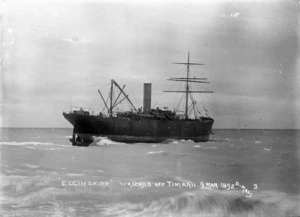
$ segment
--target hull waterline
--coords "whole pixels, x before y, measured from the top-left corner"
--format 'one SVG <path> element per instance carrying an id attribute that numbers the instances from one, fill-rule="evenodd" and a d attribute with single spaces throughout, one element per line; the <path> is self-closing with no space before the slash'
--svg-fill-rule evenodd
<path id="1" fill-rule="evenodd" d="M 196 142 L 203 141 L 208 141 L 210 138 L 212 127 L 214 120 L 211 118 L 206 118 L 194 120 L 132 120 L 127 118 L 113 117 L 106 117 L 68 113 L 63 113 L 64 117 L 74 126 L 72 142 L 74 146 L 93 142 L 93 138 L 99 136 L 106 137 L 114 141 L 130 143 L 150 143 L 161 142 L 170 139 L 175 139 L 192 140 Z"/>

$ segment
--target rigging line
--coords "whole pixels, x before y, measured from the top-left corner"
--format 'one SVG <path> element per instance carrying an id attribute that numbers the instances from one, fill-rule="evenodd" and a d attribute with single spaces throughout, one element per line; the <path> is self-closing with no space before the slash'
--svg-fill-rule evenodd
<path id="1" fill-rule="evenodd" d="M 111 91 L 110 90 L 106 100 L 106 105 L 107 103 L 108 102 Z"/>
<path id="2" fill-rule="evenodd" d="M 105 109 L 106 109 L 108 108 L 104 105 L 102 110 L 101 113 L 103 113 Z"/>
<path id="3" fill-rule="evenodd" d="M 98 102 L 97 97 L 94 97 L 92 101 L 92 103 L 89 109 L 90 110 L 91 109 L 93 104 L 95 104 L 95 101 L 97 103 Z M 93 110 L 92 109 L 92 111 L 93 111 Z"/>
<path id="4" fill-rule="evenodd" d="M 90 110 L 93 104 L 92 102 L 89 108 L 89 110 Z"/>
<path id="5" fill-rule="evenodd" d="M 196 103 L 196 101 L 192 95 L 193 94 L 190 94 L 192 99 L 195 103 L 195 108 L 196 108 L 199 115 L 202 116 L 202 114 L 198 107 Z"/>
<path id="6" fill-rule="evenodd" d="M 110 95 L 110 90 L 109 93 L 105 102 L 106 106 Z M 104 107 L 102 111 L 102 113 L 103 113 L 106 107 Z"/>
<path id="7" fill-rule="evenodd" d="M 190 94 L 189 94 L 189 95 L 191 99 L 194 112 L 195 120 L 196 118 L 195 109 L 195 105 L 196 101 L 194 99 L 191 92 Z"/>
<path id="8" fill-rule="evenodd" d="M 190 116 L 190 114 L 192 111 L 193 102 L 188 109 L 188 116 Z"/>
<path id="9" fill-rule="evenodd" d="M 182 94 L 178 94 L 177 96 L 176 94 L 176 99 L 173 104 L 173 108 L 174 107 L 178 108 L 179 111 L 180 108 L 179 107 L 183 98 L 183 95 Z M 184 83 L 180 83 L 180 89 L 183 89 L 184 85 Z M 175 102 L 178 102 L 176 106 L 175 107 Z"/>
<path id="10" fill-rule="evenodd" d="M 116 97 L 115 96 L 116 91 L 113 91 L 112 98 L 113 101 Z M 113 106 L 112 107 L 113 109 Z"/>
<path id="11" fill-rule="evenodd" d="M 189 96 L 191 98 L 192 104 L 191 104 L 189 109 L 191 109 L 190 113 L 189 114 L 194 110 L 192 110 L 194 107 L 195 100 L 191 97 L 191 95 L 190 93 Z"/>
<path id="12" fill-rule="evenodd" d="M 193 101 L 192 104 L 188 107 L 188 111 L 192 108 L 193 104 Z"/>
<path id="13" fill-rule="evenodd" d="M 99 95 L 100 93 L 101 98 L 103 101 L 105 105 L 105 108 L 106 106 L 108 113 L 109 111 L 109 109 L 106 102 L 105 101 L 102 94 L 100 90 L 98 88 Z"/>
<path id="14" fill-rule="evenodd" d="M 202 98 L 201 102 L 203 109 L 207 114 L 208 110 L 205 108 L 204 103 Z"/>
<path id="15" fill-rule="evenodd" d="M 194 106 L 196 107 L 197 111 L 200 116 L 203 116 L 201 111 L 199 110 L 198 105 Z M 202 99 L 202 103 L 203 105 L 203 101 Z"/>
<path id="16" fill-rule="evenodd" d="M 183 96 L 184 95 L 180 94 L 181 96 L 178 103 L 176 107 L 178 110 L 179 111 L 181 111 L 182 110 L 180 106 L 181 102 L 182 102 Z"/>
<path id="17" fill-rule="evenodd" d="M 201 112 L 201 110 L 200 112 L 197 106 L 196 107 L 198 112 L 200 116 L 204 116 L 203 115 Z"/>
<path id="18" fill-rule="evenodd" d="M 194 118 L 197 119 L 197 117 L 195 107 L 196 102 L 194 100 L 193 104 Z"/>
<path id="19" fill-rule="evenodd" d="M 134 109 L 136 112 L 137 110 L 131 101 L 128 97 L 128 96 L 117 83 L 113 80 L 112 81 L 124 95 L 128 101 Z"/>
<path id="20" fill-rule="evenodd" d="M 192 93 L 190 93 L 191 100 L 196 102 L 195 98 L 194 98 Z"/>
<path id="21" fill-rule="evenodd" d="M 116 103 L 114 107 L 115 107 L 127 98 L 125 96 L 124 98 L 117 103 Z"/>
<path id="22" fill-rule="evenodd" d="M 120 96 L 122 92 L 120 91 L 118 95 L 113 104 L 113 107 L 115 105 Z M 124 84 L 122 90 L 124 90 L 125 86 Z"/>
<path id="23" fill-rule="evenodd" d="M 198 114 L 202 116 L 202 114 L 199 110 L 198 106 L 195 104 L 196 106 L 197 112 L 200 113 Z M 196 102 L 196 101 L 192 95 L 192 94 L 191 92 L 190 96 L 192 100 L 192 101 Z M 203 105 L 203 102 L 202 103 Z"/>

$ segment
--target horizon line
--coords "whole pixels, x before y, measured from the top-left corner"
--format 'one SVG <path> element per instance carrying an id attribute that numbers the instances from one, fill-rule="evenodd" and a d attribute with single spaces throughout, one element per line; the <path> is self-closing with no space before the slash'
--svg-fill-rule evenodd
<path id="1" fill-rule="evenodd" d="M 300 128 L 214 128 L 211 130 L 300 130 Z M 11 129 L 9 128 L 16 129 L 73 129 L 73 127 L 0 127 L 0 129 Z"/>

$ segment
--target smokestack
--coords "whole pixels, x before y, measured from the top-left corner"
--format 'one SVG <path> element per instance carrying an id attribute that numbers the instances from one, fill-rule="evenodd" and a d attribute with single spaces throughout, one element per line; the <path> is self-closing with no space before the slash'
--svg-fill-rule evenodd
<path id="1" fill-rule="evenodd" d="M 151 107 L 151 83 L 144 83 L 144 91 L 143 106 L 143 112 L 147 112 L 150 111 Z"/>

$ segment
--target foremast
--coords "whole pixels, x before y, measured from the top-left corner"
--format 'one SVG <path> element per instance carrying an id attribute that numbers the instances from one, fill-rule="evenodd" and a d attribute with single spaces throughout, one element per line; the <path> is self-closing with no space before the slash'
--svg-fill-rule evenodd
<path id="1" fill-rule="evenodd" d="M 190 52 L 188 52 L 188 55 L 187 62 L 177 62 L 172 64 L 178 64 L 185 65 L 187 66 L 186 73 L 186 77 L 172 77 L 166 80 L 175 81 L 181 81 L 186 82 L 186 87 L 185 91 L 163 91 L 166 92 L 176 92 L 185 93 L 185 102 L 186 100 L 185 107 L 185 119 L 188 119 L 188 111 L 189 109 L 188 104 L 189 100 L 188 100 L 190 92 L 191 93 L 213 93 L 213 91 L 191 91 L 190 88 L 189 82 L 202 83 L 210 83 L 203 80 L 207 80 L 207 78 L 195 78 L 197 77 L 191 78 L 189 76 L 190 70 L 190 66 L 193 65 L 205 65 L 201 63 L 191 63 L 190 60 Z M 194 103 L 193 101 L 193 105 L 194 107 Z"/>
<path id="2" fill-rule="evenodd" d="M 115 80 L 111 79 L 111 84 L 109 96 L 110 100 L 109 108 L 107 104 L 107 103 L 104 98 L 99 88 L 98 91 L 103 101 L 109 115 L 111 118 L 113 115 L 113 109 L 119 104 L 126 99 L 128 101 L 135 111 L 137 111 L 136 107 L 133 104 L 129 98 L 129 97 L 124 91 L 125 85 L 121 88 Z M 120 91 L 116 99 L 113 102 L 113 96 L 114 88 L 112 87 L 116 86 L 119 90 Z M 122 94 L 123 94 L 123 98 L 122 99 L 118 101 L 118 100 L 121 95 Z"/>

